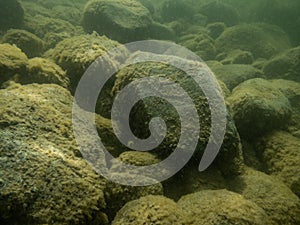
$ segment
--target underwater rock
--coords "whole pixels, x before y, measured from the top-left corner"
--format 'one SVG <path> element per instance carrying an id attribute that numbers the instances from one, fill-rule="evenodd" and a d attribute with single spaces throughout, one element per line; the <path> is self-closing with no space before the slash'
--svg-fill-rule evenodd
<path id="1" fill-rule="evenodd" d="M 46 16 L 38 15 L 40 14 L 33 16 L 26 16 L 24 23 L 24 28 L 34 34 L 43 39 L 48 33 L 55 33 L 60 34 L 60 33 L 64 34 L 68 34 L 72 36 L 76 34 L 80 34 L 83 33 L 80 29 L 74 26 L 70 23 L 64 20 L 56 18 L 51 18 Z"/>
<path id="2" fill-rule="evenodd" d="M 119 210 L 127 203 L 131 201 L 136 200 L 142 197 L 149 195 L 163 195 L 163 186 L 159 183 L 149 186 L 133 186 L 121 185 L 111 181 L 108 181 L 106 187 L 104 191 L 105 197 L 107 203 L 105 211 L 107 213 L 109 220 L 113 220 Z M 142 180 L 149 181 L 155 181 L 153 179 L 139 175 L 134 175 L 126 173 L 113 173 L 112 176 L 119 177 L 117 178 L 125 181 L 126 178 L 126 182 L 131 181 L 133 182 L 137 180 L 142 181 Z"/>
<path id="3" fill-rule="evenodd" d="M 300 46 L 293 48 L 285 51 L 275 56 L 268 61 L 266 63 L 263 69 L 264 72 L 267 78 L 272 79 L 280 78 L 282 79 L 293 80 L 299 82 L 300 82 Z"/>
<path id="4" fill-rule="evenodd" d="M 2 40 L 3 43 L 15 44 L 18 47 L 30 58 L 40 56 L 42 55 L 44 48 L 44 42 L 40 38 L 33 34 L 27 31 L 23 30 L 13 29 L 9 29 L 3 37 Z"/>
<path id="5" fill-rule="evenodd" d="M 300 138 L 297 138 L 286 132 L 279 131 L 266 136 L 259 142 L 258 147 L 258 151 L 259 151 L 267 171 L 267 173 L 279 179 L 289 187 L 291 188 L 293 187 L 292 191 L 299 196 L 300 192 L 300 186 L 297 187 L 300 181 L 300 150 Z"/>
<path id="6" fill-rule="evenodd" d="M 249 225 L 247 224 L 256 225 L 265 225 L 270 224 L 268 221 L 268 217 L 265 211 L 253 202 L 248 200 L 241 195 L 236 193 L 231 192 L 227 190 L 223 189 L 224 190 L 206 190 L 184 196 L 179 200 L 177 204 L 179 208 L 186 213 L 188 220 L 187 224 L 196 225 L 200 225 L 230 224 Z"/>
<path id="7" fill-rule="evenodd" d="M 75 90 L 80 79 L 89 66 L 99 57 L 104 54 L 109 50 L 114 48 L 120 45 L 118 42 L 110 40 L 110 39 L 104 36 L 100 36 L 95 33 L 89 35 L 82 35 L 68 38 L 60 42 L 52 49 L 45 53 L 45 57 L 49 58 L 55 62 L 59 65 L 65 70 L 66 70 L 71 82 L 71 90 L 74 91 Z M 108 68 L 115 68 L 114 62 L 109 62 Z M 126 52 L 124 48 L 124 52 L 120 52 L 120 56 L 126 55 Z"/>
<path id="8" fill-rule="evenodd" d="M 0 119 L 0 173 L 3 184 L 0 189 L 0 221 L 6 224 L 106 224 L 107 216 L 102 212 L 106 205 L 104 197 L 105 180 L 95 173 L 85 160 L 74 155 L 79 149 L 73 136 L 72 123 L 72 106 L 73 100 L 69 91 L 62 87 L 52 84 L 31 84 L 22 86 L 17 84 L 12 84 L 5 89 L 0 90 L 0 102 L 1 106 Z"/>
<path id="9" fill-rule="evenodd" d="M 223 64 L 252 64 L 254 60 L 252 53 L 248 51 L 243 51 L 239 49 L 238 49 L 225 53 L 219 53 L 221 54 L 217 55 L 216 60 L 220 61 Z"/>
<path id="10" fill-rule="evenodd" d="M 247 199 L 255 203 L 265 211 L 269 217 L 269 221 L 265 224 L 270 224 L 274 225 L 281 224 L 300 224 L 300 201 L 298 197 L 287 187 L 283 183 L 276 179 L 264 173 L 250 169 L 248 169 L 245 173 L 229 181 L 229 186 L 230 190 L 238 193 L 242 195 Z"/>
<path id="11" fill-rule="evenodd" d="M 80 26 L 81 24 L 80 20 L 81 22 L 82 14 L 81 9 L 77 8 L 73 6 L 69 6 L 57 5 L 52 8 L 52 17 L 54 18 L 58 18 L 67 21 L 73 25 L 76 26 Z"/>
<path id="12" fill-rule="evenodd" d="M 230 91 L 232 90 L 241 83 L 247 80 L 255 78 L 259 78 L 263 76 L 263 74 L 260 70 L 256 69 L 250 65 L 235 64 L 232 64 L 228 65 L 219 65 L 211 67 L 212 70 L 218 79 L 224 82 Z"/>
<path id="13" fill-rule="evenodd" d="M 211 130 L 210 111 L 207 99 L 198 85 L 183 72 L 174 67 L 161 63 L 148 62 L 150 63 L 140 63 L 128 66 L 117 73 L 112 95 L 115 96 L 128 84 L 139 79 L 149 77 L 164 78 L 169 79 L 179 84 L 195 102 L 195 106 L 198 111 L 200 121 L 199 121 L 201 129 L 200 136 L 195 154 L 196 159 L 200 159 L 206 145 Z M 165 121 L 168 131 L 164 140 L 152 153 L 157 155 L 160 159 L 169 155 L 177 145 L 180 136 L 180 120 L 175 109 L 168 104 L 163 99 L 155 98 L 145 98 L 137 103 L 133 108 L 130 114 L 130 122 L 133 133 L 140 138 L 145 138 L 149 135 L 149 122 L 151 118 L 160 117 Z M 227 120 L 227 128 L 224 142 L 216 160 L 217 165 L 220 167 L 222 172 L 227 175 L 237 173 L 242 168 L 242 162 L 239 135 L 228 111 Z M 182 96 L 178 93 L 163 93 L 172 96 L 175 100 L 177 96 L 179 102 Z M 138 96 L 144 93 L 142 89 L 137 87 L 132 91 Z M 151 91 L 160 93 L 159 87 L 152 87 Z M 134 59 L 139 57 L 139 52 L 133 56 Z M 191 65 L 194 61 L 185 61 Z"/>
<path id="14" fill-rule="evenodd" d="M 202 33 L 194 34 L 188 34 L 181 37 L 180 36 L 180 41 L 179 43 L 183 46 L 189 49 L 198 55 L 203 60 L 213 60 L 215 57 L 217 52 L 216 51 L 214 40 L 207 34 L 204 32 L 200 32 Z"/>
<path id="15" fill-rule="evenodd" d="M 154 23 L 149 27 L 150 36 L 156 39 L 163 40 L 175 40 L 175 34 L 173 30 L 169 27 L 165 25 L 156 22 L 152 22 Z"/>
<path id="16" fill-rule="evenodd" d="M 169 22 L 181 20 L 188 20 L 188 21 L 192 19 L 194 14 L 195 14 L 195 10 L 193 6 L 189 1 L 175 0 L 165 0 L 167 1 L 163 1 L 161 7 L 160 12 L 161 18 L 162 18 L 164 22 Z"/>
<path id="17" fill-rule="evenodd" d="M 184 168 L 177 174 L 173 177 L 167 180 L 162 183 L 163 184 L 165 196 L 175 200 L 179 200 L 182 196 L 193 193 L 205 190 L 217 190 L 226 188 L 226 181 L 219 170 L 214 166 L 209 167 L 206 171 L 199 172 L 197 163 L 192 163 Z"/>
<path id="18" fill-rule="evenodd" d="M 216 41 L 216 47 L 219 53 L 227 53 L 233 50 L 239 49 L 243 51 L 248 51 L 252 53 L 255 59 L 260 58 L 264 58 L 268 59 L 272 56 L 286 49 L 290 48 L 290 44 L 288 36 L 282 31 L 279 27 L 265 24 L 242 24 L 227 28 L 220 36 Z"/>
<path id="19" fill-rule="evenodd" d="M 275 129 L 280 128 L 285 125 L 289 121 L 292 111 L 290 103 L 283 93 L 275 87 L 269 81 L 259 78 L 248 80 L 242 83 L 234 89 L 231 96 L 227 100 L 233 112 L 233 117 L 239 132 L 242 137 L 249 140 L 252 140 Z"/>
<path id="20" fill-rule="evenodd" d="M 0 3 L 0 30 L 3 31 L 4 31 L 11 28 L 18 28 L 22 26 L 23 25 L 24 15 L 24 11 L 19 1 L 15 0 L 1 0 Z"/>
<path id="21" fill-rule="evenodd" d="M 144 7 L 141 3 L 135 0 L 117 0 L 113 1 L 107 0 L 90 0 L 86 5 L 84 10 L 83 21 L 83 26 L 86 32 L 90 33 L 94 31 L 98 32 L 101 35 L 105 35 L 112 39 L 116 40 L 123 43 L 145 39 L 149 37 L 149 27 L 153 22 L 152 18 L 148 9 Z"/>
<path id="22" fill-rule="evenodd" d="M 156 10 L 154 4 L 151 0 L 138 0 L 142 5 L 148 9 L 152 16 L 154 14 Z"/>
<path id="23" fill-rule="evenodd" d="M 224 31 L 226 28 L 226 24 L 222 22 L 214 22 L 216 23 L 211 23 L 206 26 L 206 27 L 208 31 L 209 36 L 214 39 L 218 38 Z"/>
<path id="24" fill-rule="evenodd" d="M 168 225 L 172 224 L 177 225 L 181 225 L 185 224 L 187 218 L 185 216 L 183 212 L 177 205 L 174 201 L 165 197 L 161 196 L 157 196 L 149 195 L 150 196 L 143 197 L 137 200 L 132 201 L 128 203 L 120 210 L 111 225 L 129 225 L 152 224 Z"/>
<path id="25" fill-rule="evenodd" d="M 23 84 L 37 83 L 42 84 L 46 83 L 51 84 L 56 84 L 61 86 L 65 88 L 69 88 L 70 83 L 69 79 L 66 74 L 66 72 L 62 70 L 59 66 L 54 63 L 53 62 L 43 58 L 33 58 L 28 61 L 28 62 L 26 75 L 22 76 L 19 77 L 19 80 L 14 80 L 20 83 Z"/>
<path id="26" fill-rule="evenodd" d="M 237 11 L 234 8 L 227 4 L 220 1 L 212 1 L 206 4 L 205 4 L 200 7 L 200 13 L 208 17 L 208 23 L 219 22 L 223 22 L 228 26 L 232 26 L 238 24 L 239 20 Z"/>
<path id="27" fill-rule="evenodd" d="M 28 58 L 27 57 L 18 47 L 8 44 L 0 44 L 0 84 L 8 80 L 12 77 L 17 74 L 24 74 L 26 71 L 26 67 L 28 62 Z"/>

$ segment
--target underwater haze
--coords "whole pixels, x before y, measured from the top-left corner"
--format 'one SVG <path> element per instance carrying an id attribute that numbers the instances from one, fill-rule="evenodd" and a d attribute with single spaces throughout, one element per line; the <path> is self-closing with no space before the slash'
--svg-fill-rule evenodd
<path id="1" fill-rule="evenodd" d="M 300 0 L 44 0 L 0 0 L 0 225 L 222 225 L 300 225 Z"/>

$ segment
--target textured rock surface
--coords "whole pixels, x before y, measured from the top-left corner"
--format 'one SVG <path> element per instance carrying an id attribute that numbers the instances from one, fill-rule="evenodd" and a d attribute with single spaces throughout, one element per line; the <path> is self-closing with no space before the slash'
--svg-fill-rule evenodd
<path id="1" fill-rule="evenodd" d="M 250 79 L 262 77 L 263 73 L 259 70 L 250 65 L 232 64 L 228 65 L 218 65 L 214 66 L 211 68 L 214 73 L 218 79 L 224 82 L 229 89 L 230 90 L 234 89 L 237 86 L 241 83 L 245 81 Z"/>
<path id="2" fill-rule="evenodd" d="M 265 65 L 263 69 L 264 72 L 266 76 L 270 79 L 274 79 L 278 78 L 297 81 L 298 82 L 300 82 L 300 47 L 296 47 L 285 51 L 276 56 L 275 56 L 268 61 Z"/>
<path id="3" fill-rule="evenodd" d="M 272 175 L 278 178 L 289 187 L 300 197 L 300 187 L 296 184 L 299 184 L 300 180 L 300 150 L 300 139 L 286 132 L 275 132 L 269 135 L 268 135 L 260 142 L 257 149 L 261 152 L 262 158 L 267 170 L 267 173 Z"/>
<path id="4" fill-rule="evenodd" d="M 86 5 L 84 11 L 83 22 L 83 26 L 86 31 L 89 32 L 95 31 L 102 35 L 105 35 L 115 40 L 122 42 L 127 42 L 145 39 L 145 38 L 149 36 L 149 26 L 153 23 L 150 13 L 148 9 L 144 7 L 141 3 L 135 0 L 118 0 L 114 1 L 108 0 L 90 0 Z"/>
<path id="5" fill-rule="evenodd" d="M 265 24 L 242 24 L 227 28 L 220 36 L 216 41 L 216 47 L 219 52 L 229 52 L 233 50 L 238 49 L 251 52 L 254 58 L 269 58 L 274 55 L 290 47 L 289 39 L 287 35 L 278 27 Z"/>
<path id="6" fill-rule="evenodd" d="M 186 221 L 183 211 L 177 207 L 175 202 L 165 197 L 161 196 L 156 196 L 148 195 L 150 196 L 143 197 L 137 200 L 128 203 L 120 210 L 111 225 L 141 225 L 139 224 L 167 225 L 171 224 L 178 225 L 184 225 Z"/>
<path id="7" fill-rule="evenodd" d="M 16 0 L 1 0 L 0 5 L 0 29 L 1 31 L 6 30 L 12 28 L 17 28 L 22 26 L 24 17 L 24 11 L 20 3 Z"/>
<path id="8" fill-rule="evenodd" d="M 18 48 L 9 44 L 0 44 L 0 84 L 8 80 L 13 76 L 17 74 L 23 74 L 26 72 L 26 68 L 28 61 L 28 59 L 26 55 Z"/>
<path id="9" fill-rule="evenodd" d="M 257 225 L 263 225 L 270 224 L 268 221 L 268 217 L 264 210 L 254 203 L 248 200 L 241 195 L 236 193 L 231 192 L 224 189 L 222 190 L 210 190 L 202 191 L 184 196 L 179 200 L 177 204 L 187 215 L 188 220 L 188 224 L 195 225 L 201 224 L 206 225 L 224 224 L 228 224 L 232 225 L 237 224 L 246 225 L 250 224 Z"/>
<path id="10" fill-rule="evenodd" d="M 12 44 L 14 44 L 22 50 L 27 56 L 31 58 L 31 57 L 40 56 L 43 52 L 44 47 L 44 43 L 40 38 L 33 34 L 27 31 L 23 30 L 13 29 L 9 29 L 2 39 L 2 42 Z"/>
<path id="11" fill-rule="evenodd" d="M 256 78 L 244 82 L 234 89 L 231 96 L 227 99 L 233 111 L 233 116 L 238 129 L 241 136 L 247 139 L 253 139 L 272 130 L 279 128 L 285 125 L 290 118 L 292 110 L 288 98 L 268 81 L 260 78 Z"/>
<path id="12" fill-rule="evenodd" d="M 168 65 L 155 63 L 144 63 L 129 66 L 118 72 L 116 81 L 113 90 L 114 96 L 128 84 L 137 79 L 152 76 L 166 78 L 178 82 L 194 101 L 199 113 L 201 130 L 200 136 L 196 152 L 195 157 L 199 159 L 206 145 L 206 143 L 210 134 L 210 114 L 207 100 L 198 86 L 190 79 L 188 79 L 185 73 L 175 68 Z M 132 128 L 134 134 L 141 138 L 145 138 L 145 136 L 149 135 L 148 124 L 151 118 L 160 117 L 164 120 L 168 127 L 168 132 L 165 138 L 159 147 L 154 152 L 161 157 L 164 157 L 172 152 L 177 145 L 180 134 L 178 115 L 175 109 L 166 104 L 162 99 L 154 98 L 146 98 L 141 101 L 134 107 L 131 113 Z M 218 156 L 217 163 L 225 174 L 228 174 L 236 172 L 240 169 L 242 162 L 240 150 L 240 141 L 235 126 L 228 114 L 227 130 L 222 148 Z M 182 98 L 177 93 L 163 93 L 167 95 L 176 96 L 180 99 Z M 138 88 L 134 92 L 138 96 L 142 90 Z M 158 87 L 154 87 L 153 91 L 160 93 L 162 90 L 156 90 Z M 138 53 L 137 55 L 133 57 L 139 57 Z"/>
<path id="13" fill-rule="evenodd" d="M 283 183 L 276 179 L 261 172 L 256 171 L 249 168 L 244 174 L 236 178 L 229 182 L 230 190 L 240 193 L 245 198 L 255 203 L 265 211 L 269 217 L 268 223 L 276 225 L 279 224 L 300 224 L 300 201 L 298 197 L 287 187 Z"/>
<path id="14" fill-rule="evenodd" d="M 0 115 L 0 162 L 1 185 L 0 190 L 0 221 L 7 224 L 87 224 L 103 224 L 107 219 L 102 210 L 105 208 L 104 193 L 105 181 L 97 175 L 83 159 L 75 157 L 78 148 L 73 137 L 71 116 L 72 98 L 68 90 L 56 85 L 31 85 L 21 86 L 16 84 L 0 91 L 1 110 Z"/>

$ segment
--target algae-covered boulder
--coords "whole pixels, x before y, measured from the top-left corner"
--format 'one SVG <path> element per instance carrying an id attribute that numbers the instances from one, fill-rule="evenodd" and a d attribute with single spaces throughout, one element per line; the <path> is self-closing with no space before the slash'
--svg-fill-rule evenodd
<path id="1" fill-rule="evenodd" d="M 252 53 L 248 51 L 243 51 L 239 49 L 237 49 L 229 52 L 221 53 L 217 55 L 216 59 L 222 63 L 223 64 L 252 64 L 254 60 Z"/>
<path id="2" fill-rule="evenodd" d="M 262 77 L 263 75 L 261 71 L 257 69 L 256 69 L 250 65 L 232 64 L 228 65 L 220 65 L 214 66 L 211 68 L 214 73 L 218 79 L 224 82 L 229 89 L 230 90 L 231 90 L 243 82 L 250 79 Z"/>
<path id="3" fill-rule="evenodd" d="M 300 45 L 299 47 L 293 48 L 285 51 L 275 56 L 265 63 L 263 70 L 266 76 L 267 77 L 271 79 L 281 78 L 282 79 L 292 80 L 300 82 Z"/>
<path id="4" fill-rule="evenodd" d="M 172 0 L 165 0 L 167 1 L 163 1 L 160 11 L 161 18 L 162 18 L 164 22 L 168 22 L 180 20 L 190 20 L 192 19 L 194 14 L 195 14 L 195 10 L 193 6 L 190 1 Z"/>
<path id="5" fill-rule="evenodd" d="M 106 187 L 104 191 L 107 204 L 105 211 L 111 221 L 115 217 L 117 212 L 128 202 L 135 200 L 148 195 L 163 195 L 163 186 L 159 183 L 148 186 L 139 186 L 135 187 L 135 186 L 122 185 L 112 182 L 108 181 Z M 139 175 L 134 175 L 126 173 L 114 173 L 111 175 L 127 182 L 131 181 L 133 184 L 137 180 L 142 181 L 140 180 L 149 181 L 154 181 L 153 179 Z"/>
<path id="6" fill-rule="evenodd" d="M 204 60 L 213 60 L 215 57 L 217 52 L 215 46 L 214 40 L 207 34 L 204 32 L 200 32 L 202 33 L 194 34 L 188 34 L 181 37 L 179 43 L 183 46 L 189 49 L 195 53 Z"/>
<path id="7" fill-rule="evenodd" d="M 208 17 L 208 21 L 209 23 L 216 22 L 224 22 L 227 26 L 232 26 L 237 24 L 239 20 L 237 11 L 234 8 L 227 4 L 220 1 L 211 1 L 206 4 L 205 4 L 200 7 L 200 12 L 204 15 Z"/>
<path id="8" fill-rule="evenodd" d="M 193 100 L 199 116 L 199 122 L 201 130 L 195 154 L 196 159 L 200 159 L 205 148 L 209 137 L 211 133 L 210 108 L 209 110 L 208 102 L 201 89 L 195 82 L 195 81 L 180 70 L 167 64 L 151 62 L 141 63 L 131 65 L 124 68 L 117 73 L 114 87 L 112 93 L 114 97 L 127 85 L 139 79 L 150 77 L 163 78 L 169 79 L 179 84 L 188 94 Z M 133 134 L 140 138 L 146 138 L 150 135 L 149 130 L 149 122 L 152 118 L 161 117 L 167 125 L 167 133 L 165 138 L 159 146 L 152 152 L 161 158 L 168 156 L 176 147 L 181 135 L 180 120 L 177 111 L 163 99 L 159 98 L 144 98 L 134 106 L 130 114 L 130 122 Z M 238 134 L 229 112 L 227 112 L 227 128 L 224 141 L 220 152 L 216 160 L 221 169 L 224 174 L 230 174 L 238 172 L 242 163 L 240 148 L 240 142 Z M 182 107 L 188 107 L 181 101 L 182 97 L 181 93 L 175 92 L 168 93 L 161 90 L 167 85 L 163 82 L 156 85 L 158 86 L 150 86 L 147 92 L 156 93 L 161 93 L 165 97 L 169 97 L 178 101 Z M 144 95 L 144 89 L 137 86 L 131 90 L 138 96 Z M 186 63 L 191 68 L 195 66 L 195 62 L 187 60 L 179 63 Z M 138 53 L 132 56 L 134 60 L 138 59 L 143 56 Z M 206 68 L 204 64 L 196 69 L 203 70 Z M 161 55 L 149 55 L 149 57 L 159 58 Z M 221 91 L 216 90 L 218 95 L 222 95 Z M 205 75 L 210 76 L 206 70 Z M 183 140 L 187 142 L 191 139 Z M 186 110 L 187 114 L 190 111 Z"/>
<path id="9" fill-rule="evenodd" d="M 68 88 L 69 88 L 70 83 L 69 79 L 66 74 L 66 72 L 62 70 L 59 66 L 54 63 L 53 62 L 43 58 L 33 58 L 29 60 L 28 59 L 27 72 L 25 75 L 19 77 L 18 83 L 19 82 L 23 84 L 36 83 L 42 84 L 45 83 L 53 84 L 57 84 L 63 87 Z"/>
<path id="10" fill-rule="evenodd" d="M 290 47 L 290 43 L 288 37 L 279 27 L 265 24 L 242 24 L 227 28 L 220 36 L 216 41 L 216 46 L 218 51 L 227 53 L 233 50 L 238 49 L 251 52 L 254 58 L 269 58 L 274 55 Z"/>
<path id="11" fill-rule="evenodd" d="M 49 16 L 45 16 L 39 14 L 32 16 L 28 16 L 25 18 L 24 25 L 25 29 L 43 39 L 47 33 L 55 33 L 63 35 L 63 34 L 67 34 L 71 36 L 72 36 L 81 32 L 82 33 L 79 29 L 67 21 L 61 19 L 48 17 Z"/>
<path id="12" fill-rule="evenodd" d="M 88 67 L 99 57 L 104 54 L 109 50 L 114 48 L 120 45 L 118 42 L 110 40 L 110 39 L 104 36 L 100 36 L 94 33 L 90 35 L 82 35 L 68 38 L 58 43 L 55 48 L 47 52 L 46 52 L 45 56 L 51 59 L 55 62 L 65 70 L 66 70 L 71 82 L 71 88 L 73 92 L 77 86 L 78 82 Z M 108 62 L 107 69 L 114 68 L 114 62 Z M 125 49 L 124 52 L 120 52 L 120 55 L 125 54 Z"/>
<path id="13" fill-rule="evenodd" d="M 156 196 L 148 195 L 150 196 L 143 197 L 137 200 L 132 201 L 128 203 L 120 210 L 111 225 L 141 225 L 139 224 L 167 225 L 171 224 L 178 225 L 182 225 L 186 224 L 186 218 L 183 212 L 177 205 L 174 201 L 165 197 L 161 196 Z"/>
<path id="14" fill-rule="evenodd" d="M 212 37 L 214 39 L 218 38 L 224 31 L 226 28 L 226 24 L 223 22 L 216 22 L 214 23 L 209 23 L 206 27 L 211 38 Z"/>
<path id="15" fill-rule="evenodd" d="M 17 47 L 9 44 L 0 44 L 0 84 L 8 80 L 13 76 L 17 74 L 23 74 L 25 73 L 28 60 L 27 56 Z"/>
<path id="16" fill-rule="evenodd" d="M 101 35 L 105 35 L 115 40 L 122 42 L 127 42 L 145 39 L 145 38 L 149 37 L 149 26 L 153 23 L 150 13 L 148 9 L 144 7 L 141 3 L 135 0 L 90 0 L 86 5 L 84 10 L 83 21 L 83 26 L 86 32 L 91 32 L 96 31 Z"/>
<path id="17" fill-rule="evenodd" d="M 198 224 L 207 225 L 223 224 L 256 225 L 263 225 L 270 224 L 267 215 L 263 209 L 253 202 L 248 200 L 241 195 L 236 193 L 231 192 L 224 189 L 222 190 L 208 190 L 202 191 L 184 196 L 178 201 L 178 207 L 182 209 L 186 213 L 188 220 L 188 224 L 195 225 L 200 225 Z"/>
<path id="18" fill-rule="evenodd" d="M 298 197 L 287 187 L 283 183 L 276 179 L 264 173 L 256 171 L 251 169 L 247 169 L 245 173 L 235 178 L 229 182 L 229 186 L 232 191 L 239 193 L 249 200 L 255 203 L 265 211 L 269 217 L 268 224 L 300 224 L 300 201 Z"/>
<path id="19" fill-rule="evenodd" d="M 79 151 L 72 130 L 72 97 L 68 91 L 62 87 L 52 84 L 39 85 L 39 84 L 21 86 L 13 83 L 6 89 L 0 90 L 0 101 L 1 105 L 0 120 L 0 162 L 1 185 L 0 190 L 0 222 L 6 224 L 106 224 L 107 218 L 103 211 L 105 207 L 104 193 L 105 181 L 96 174 L 86 161 L 75 156 L 75 152 Z"/>
<path id="20" fill-rule="evenodd" d="M 232 95 L 227 99 L 233 111 L 234 120 L 241 136 L 247 139 L 254 139 L 270 131 L 286 125 L 290 118 L 291 114 L 291 106 L 289 101 L 282 92 L 275 87 L 268 81 L 260 78 L 256 78 L 243 82 L 233 90 Z"/>
<path id="21" fill-rule="evenodd" d="M 14 44 L 22 50 L 29 58 L 39 56 L 43 53 L 44 46 L 44 42 L 40 38 L 33 34 L 27 31 L 23 30 L 13 29 L 9 29 L 2 39 L 2 42 L 12 44 Z"/>
<path id="22" fill-rule="evenodd" d="M 15 0 L 1 0 L 0 3 L 0 31 L 4 31 L 11 28 L 17 28 L 22 26 L 24 18 L 24 11 L 19 1 Z"/>
<path id="23" fill-rule="evenodd" d="M 267 170 L 267 173 L 278 178 L 285 183 L 288 187 L 292 188 L 292 191 L 299 196 L 300 192 L 300 187 L 296 185 L 300 183 L 300 150 L 300 138 L 295 137 L 288 133 L 279 131 L 266 136 L 260 142 L 258 146 L 259 151 L 265 166 Z"/>

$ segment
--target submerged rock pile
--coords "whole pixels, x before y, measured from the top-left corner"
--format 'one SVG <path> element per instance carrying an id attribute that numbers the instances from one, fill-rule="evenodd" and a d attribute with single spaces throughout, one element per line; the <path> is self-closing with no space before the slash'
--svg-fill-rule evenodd
<path id="1" fill-rule="evenodd" d="M 245 6 L 241 1 L 226 1 L 166 0 L 162 1 L 136 0 L 44 0 L 1 0 L 0 5 L 0 224 L 7 225 L 34 224 L 99 225 L 137 225 L 148 224 L 203 225 L 226 224 L 257 225 L 300 224 L 300 51 L 298 30 L 293 29 L 300 21 L 299 13 L 296 9 L 299 4 L 296 0 L 281 1 L 255 0 Z M 162 55 L 152 55 L 153 61 L 126 66 L 116 73 L 105 85 L 98 98 L 94 113 L 89 112 L 95 119 L 95 127 L 104 145 L 115 159 L 106 161 L 113 178 L 117 178 L 123 182 L 150 182 L 151 186 L 128 186 L 105 179 L 85 160 L 73 133 L 72 114 L 74 95 L 78 83 L 85 72 L 96 59 L 123 43 L 153 38 L 173 41 L 189 49 L 203 59 L 214 73 L 221 89 L 217 91 L 218 96 L 224 96 L 227 109 L 225 138 L 217 158 L 207 170 L 200 173 L 198 167 L 211 131 L 211 110 L 208 105 L 209 99 L 193 80 L 187 78 L 184 72 L 167 64 L 153 62 Z M 120 142 L 112 125 L 111 110 L 116 96 L 128 85 L 142 78 L 148 77 L 172 80 L 181 86 L 193 100 L 200 120 L 201 130 L 195 153 L 188 164 L 172 177 L 165 181 L 157 182 L 155 171 L 151 169 L 142 174 L 143 166 L 150 166 L 161 162 L 172 154 L 179 140 L 182 124 L 174 107 L 162 99 L 149 97 L 138 102 L 131 110 L 129 121 L 133 134 L 144 140 L 151 135 L 149 124 L 152 118 L 162 117 L 168 128 L 166 136 L 161 144 L 155 150 L 147 152 L 134 151 Z M 142 54 L 138 52 L 132 55 L 126 48 L 120 48 L 116 57 L 139 60 Z M 129 174 L 117 161 L 137 167 L 135 171 Z M 113 59 L 106 63 L 107 71 L 112 71 L 119 66 Z M 175 91 L 163 95 L 179 100 L 182 96 Z M 137 96 L 143 96 L 143 89 L 137 87 L 133 90 Z M 151 87 L 153 92 L 162 92 L 159 85 Z M 160 174 L 167 174 L 172 165 L 168 165 Z M 180 61 L 192 65 L 194 61 L 188 58 Z M 87 133 L 84 139 L 88 144 L 91 136 Z M 91 144 L 88 149 L 92 152 L 97 148 Z M 283 19 L 277 19 L 279 11 Z M 261 4 L 268 7 L 261 9 Z"/>

